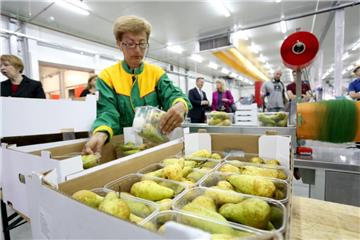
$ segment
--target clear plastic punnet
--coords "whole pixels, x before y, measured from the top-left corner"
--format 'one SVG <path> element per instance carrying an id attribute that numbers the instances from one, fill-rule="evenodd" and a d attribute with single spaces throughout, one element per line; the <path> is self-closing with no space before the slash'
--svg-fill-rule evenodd
<path id="1" fill-rule="evenodd" d="M 148 141 L 154 143 L 158 144 L 166 142 L 169 140 L 168 136 L 160 131 L 160 121 L 161 117 L 165 114 L 165 112 L 157 108 L 150 106 L 144 106 L 135 108 L 135 116 L 133 122 L 133 127 L 134 131 L 138 133 L 142 137 Z"/>
<path id="2" fill-rule="evenodd" d="M 173 204 L 173 209 L 178 211 L 185 212 L 202 217 L 211 218 L 223 221 L 226 219 L 227 221 L 235 226 L 240 226 L 246 228 L 263 232 L 275 231 L 283 233 L 285 231 L 287 215 L 287 211 L 284 205 L 280 202 L 275 200 L 242 194 L 238 192 L 212 188 L 198 187 L 186 190 L 183 194 L 176 198 Z"/>
<path id="3" fill-rule="evenodd" d="M 274 199 L 279 201 L 283 203 L 287 203 L 289 198 L 289 192 L 290 192 L 288 183 L 286 181 L 274 178 L 263 177 L 259 176 L 243 175 L 235 173 L 227 172 L 212 172 L 202 179 L 200 183 L 200 187 L 216 187 L 245 194 L 268 198 Z"/>
<path id="4" fill-rule="evenodd" d="M 217 126 L 231 126 L 233 122 L 233 113 L 229 113 L 217 111 L 214 111 L 206 113 L 207 123 L 208 125 Z"/>
<path id="5" fill-rule="evenodd" d="M 288 125 L 288 112 L 265 112 L 261 113 L 258 113 L 258 121 L 260 126 L 269 127 L 287 127 Z"/>
<path id="6" fill-rule="evenodd" d="M 239 226 L 235 226 L 225 222 L 221 222 L 207 218 L 184 212 L 174 211 L 164 211 L 158 213 L 147 220 L 142 226 L 154 229 L 161 235 L 166 238 L 175 239 L 233 239 L 252 240 L 256 239 L 269 240 L 278 240 L 283 239 L 282 235 L 276 232 L 270 233 L 265 233 Z M 175 233 L 177 237 L 173 237 Z"/>

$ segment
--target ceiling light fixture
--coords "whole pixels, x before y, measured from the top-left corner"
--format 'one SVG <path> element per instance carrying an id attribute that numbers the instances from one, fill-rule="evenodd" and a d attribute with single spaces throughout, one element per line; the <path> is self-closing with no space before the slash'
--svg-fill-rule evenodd
<path id="1" fill-rule="evenodd" d="M 252 52 L 256 54 L 260 52 L 260 50 L 261 50 L 259 46 L 256 45 L 252 42 L 249 48 Z"/>
<path id="2" fill-rule="evenodd" d="M 218 67 L 218 65 L 217 64 L 213 62 L 209 62 L 209 63 L 208 67 L 214 69 L 215 71 Z"/>
<path id="3" fill-rule="evenodd" d="M 181 46 L 177 45 L 172 45 L 168 44 L 167 49 L 172 52 L 179 54 L 182 54 L 184 50 Z"/>
<path id="4" fill-rule="evenodd" d="M 214 6 L 214 8 L 226 17 L 229 17 L 231 14 L 227 7 L 226 8 L 225 4 L 223 0 L 210 0 L 211 2 Z"/>
<path id="5" fill-rule="evenodd" d="M 281 19 L 280 24 L 282 33 L 285 34 L 287 32 L 287 28 L 286 21 L 282 20 Z M 283 16 L 282 19 L 284 18 Z"/>
<path id="6" fill-rule="evenodd" d="M 231 78 L 237 78 L 239 76 L 237 74 L 232 72 L 230 75 Z"/>
<path id="7" fill-rule="evenodd" d="M 357 43 L 355 43 L 351 50 L 354 51 L 360 48 L 360 40 L 358 40 Z"/>
<path id="8" fill-rule="evenodd" d="M 351 65 L 347 67 L 346 70 L 349 71 L 353 69 L 354 67 L 355 66 Z"/>
<path id="9" fill-rule="evenodd" d="M 56 0 L 56 4 L 62 7 L 67 9 L 68 10 L 76 13 L 82 15 L 87 16 L 90 14 L 88 10 L 89 10 L 89 7 L 85 4 L 83 2 L 77 1 L 60 0 Z"/>
<path id="10" fill-rule="evenodd" d="M 271 65 L 268 63 L 267 63 L 263 66 L 270 71 L 271 69 Z"/>
<path id="11" fill-rule="evenodd" d="M 223 74 L 228 75 L 230 72 L 228 69 L 224 68 L 222 68 L 221 71 Z"/>
<path id="12" fill-rule="evenodd" d="M 360 60 L 359 58 L 355 64 L 357 65 L 360 65 Z"/>
<path id="13" fill-rule="evenodd" d="M 350 57 L 349 53 L 347 51 L 342 57 L 342 61 L 343 61 Z"/>
<path id="14" fill-rule="evenodd" d="M 264 55 L 260 54 L 259 58 L 258 56 L 259 62 L 260 60 L 263 64 L 264 63 L 268 60 Z"/>
<path id="15" fill-rule="evenodd" d="M 275 0 L 276 3 L 280 3 L 282 1 L 280 0 Z"/>
<path id="16" fill-rule="evenodd" d="M 199 63 L 203 62 L 203 57 L 199 56 L 201 55 L 196 54 L 192 54 L 190 57 L 190 59 L 194 61 Z"/>

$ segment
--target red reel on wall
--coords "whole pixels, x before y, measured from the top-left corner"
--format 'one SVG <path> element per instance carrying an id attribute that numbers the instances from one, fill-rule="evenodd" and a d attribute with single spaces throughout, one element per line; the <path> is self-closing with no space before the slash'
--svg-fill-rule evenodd
<path id="1" fill-rule="evenodd" d="M 316 56 L 319 49 L 319 44 L 318 40 L 315 35 L 309 32 L 300 31 L 292 34 L 286 38 L 281 47 L 280 51 L 283 62 L 285 66 L 294 70 L 299 70 L 305 68 L 310 65 Z"/>

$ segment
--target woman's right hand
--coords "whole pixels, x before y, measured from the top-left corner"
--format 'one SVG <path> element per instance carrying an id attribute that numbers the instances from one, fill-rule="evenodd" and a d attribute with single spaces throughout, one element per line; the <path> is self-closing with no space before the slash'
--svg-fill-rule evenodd
<path id="1" fill-rule="evenodd" d="M 108 136 L 106 133 L 102 132 L 97 132 L 93 135 L 92 135 L 88 142 L 84 145 L 82 152 L 82 154 L 86 155 L 91 154 L 101 154 L 101 152 L 102 148 L 106 141 L 108 137 Z"/>

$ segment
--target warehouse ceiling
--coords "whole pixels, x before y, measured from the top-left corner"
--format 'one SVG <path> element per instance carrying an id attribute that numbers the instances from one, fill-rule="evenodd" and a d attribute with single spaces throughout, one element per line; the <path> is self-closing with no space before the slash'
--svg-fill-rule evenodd
<path id="1" fill-rule="evenodd" d="M 69 11 L 53 1 L 14 1 L 6 0 L 1 2 L 1 14 L 11 16 L 38 25 L 84 38 L 111 46 L 115 45 L 112 33 L 112 25 L 117 16 L 133 14 L 146 18 L 152 24 L 153 28 L 148 56 L 172 64 L 213 76 L 223 76 L 220 70 L 222 67 L 256 81 L 237 69 L 233 68 L 215 56 L 212 51 L 202 52 L 198 54 L 204 59 L 202 63 L 196 63 L 188 57 L 194 53 L 198 52 L 198 40 L 212 36 L 233 31 L 234 27 L 243 28 L 286 18 L 323 9 L 333 6 L 338 2 L 330 1 L 246 1 L 224 0 L 225 7 L 230 11 L 230 16 L 226 17 L 209 1 L 100 1 L 84 0 L 90 14 L 86 16 Z M 261 54 L 266 60 L 263 64 L 267 63 L 266 76 L 281 66 L 285 70 L 280 57 L 279 49 L 284 38 L 298 29 L 312 31 L 319 39 L 323 38 L 321 45 L 324 55 L 323 72 L 327 71 L 334 62 L 334 13 L 325 13 L 286 22 L 287 32 L 283 34 L 279 23 L 252 29 L 245 31 L 249 38 L 246 42 L 250 47 L 251 43 L 259 47 L 260 52 L 252 55 L 257 59 Z M 360 6 L 345 8 L 345 43 L 344 50 L 349 50 L 349 56 L 344 61 L 345 69 L 359 60 L 360 47 L 354 51 L 350 50 L 360 38 Z M 166 47 L 170 44 L 178 45 L 184 50 L 181 54 L 173 53 Z M 217 71 L 208 67 L 210 61 L 219 65 Z M 290 74 L 286 70 L 285 79 L 290 81 Z M 341 5 L 352 1 L 339 1 Z M 330 73 L 327 78 L 332 78 Z M 348 75 L 348 71 L 343 74 Z"/>

